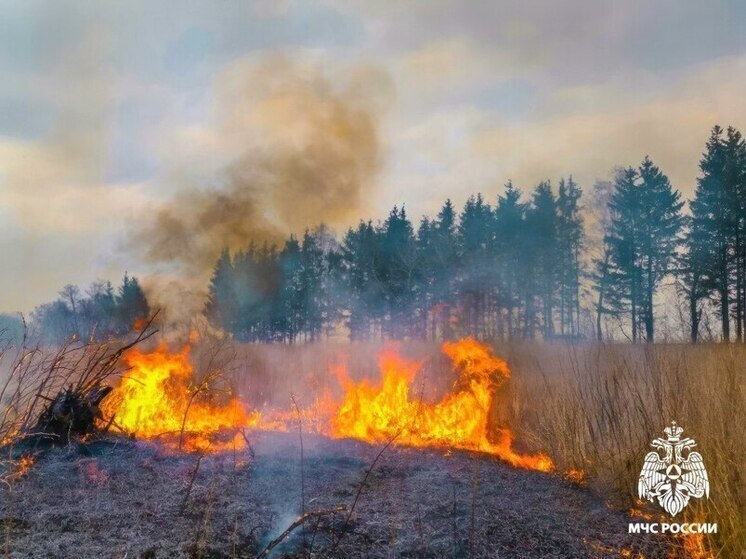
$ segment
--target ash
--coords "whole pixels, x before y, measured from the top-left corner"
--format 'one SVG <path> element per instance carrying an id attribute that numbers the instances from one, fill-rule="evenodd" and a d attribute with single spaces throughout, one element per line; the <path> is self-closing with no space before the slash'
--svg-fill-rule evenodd
<path id="1" fill-rule="evenodd" d="M 121 439 L 53 450 L 39 457 L 31 472 L 2 492 L 1 510 L 7 556 L 17 558 L 59 557 L 144 558 L 255 558 L 272 545 L 267 557 L 399 557 L 403 558 L 476 557 L 671 557 L 670 542 L 660 538 L 627 534 L 628 515 L 610 508 L 592 492 L 554 475 L 517 469 L 484 455 L 389 447 L 371 467 L 383 446 L 304 435 L 303 482 L 298 434 L 253 433 L 250 450 L 203 455 L 176 453 L 156 444 Z M 284 537 L 284 532 L 300 516 L 302 503 L 308 520 Z M 352 510 L 361 483 L 369 470 L 367 480 Z"/>

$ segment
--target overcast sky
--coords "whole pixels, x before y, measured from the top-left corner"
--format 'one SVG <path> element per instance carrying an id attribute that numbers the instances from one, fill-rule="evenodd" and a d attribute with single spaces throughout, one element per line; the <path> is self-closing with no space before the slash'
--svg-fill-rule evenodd
<path id="1" fill-rule="evenodd" d="M 735 0 L 397 1 L 343 0 L 293 1 L 60 1 L 0 1 L 0 311 L 25 311 L 54 298 L 61 285 L 118 278 L 126 269 L 143 277 L 162 268 L 132 247 L 132 234 L 181 192 L 224 188 L 225 171 L 250 148 L 255 155 L 282 145 L 307 154 L 318 130 L 309 125 L 302 96 L 283 104 L 267 103 L 280 87 L 308 90 L 322 113 L 327 105 L 321 89 L 344 104 L 344 112 L 362 112 L 375 120 L 375 139 L 364 148 L 375 156 L 375 170 L 353 166 L 362 177 L 361 199 L 351 199 L 349 212 L 326 213 L 301 195 L 299 204 L 340 229 L 357 217 L 381 218 L 392 205 L 404 203 L 412 216 L 435 212 L 447 196 L 460 205 L 470 193 L 481 191 L 492 201 L 509 178 L 526 190 L 540 181 L 572 174 L 583 188 L 608 175 L 615 165 L 635 165 L 648 153 L 687 197 L 695 186 L 698 160 L 712 124 L 746 126 L 746 2 Z M 273 201 L 261 210 L 288 228 L 299 228 L 291 203 Z M 334 158 L 351 147 L 343 143 L 334 148 Z"/>

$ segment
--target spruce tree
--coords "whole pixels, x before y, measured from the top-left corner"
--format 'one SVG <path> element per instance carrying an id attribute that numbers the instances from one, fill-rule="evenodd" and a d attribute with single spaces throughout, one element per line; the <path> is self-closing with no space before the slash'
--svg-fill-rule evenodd
<path id="1" fill-rule="evenodd" d="M 525 239 L 526 231 L 526 223 L 525 219 L 526 205 L 520 202 L 521 192 L 510 181 L 506 184 L 504 193 L 498 199 L 495 211 L 495 262 L 499 292 L 499 305 L 505 312 L 505 333 L 509 338 L 518 334 L 518 327 L 521 299 L 520 295 L 525 278 L 521 272 L 521 268 L 525 256 L 522 244 Z"/>
<path id="2" fill-rule="evenodd" d="M 567 181 L 560 180 L 557 203 L 558 217 L 558 269 L 560 317 L 560 328 L 562 335 L 579 336 L 580 302 L 580 284 L 582 269 L 580 256 L 583 248 L 583 226 L 579 201 L 583 192 L 570 176 Z"/>
<path id="3" fill-rule="evenodd" d="M 640 185 L 639 186 L 641 214 L 638 229 L 640 257 L 644 290 L 641 297 L 643 318 L 647 341 L 652 342 L 654 338 L 654 295 L 663 279 L 670 273 L 680 243 L 683 221 L 681 210 L 684 204 L 678 191 L 673 188 L 668 178 L 646 156 L 639 168 Z"/>
<path id="4" fill-rule="evenodd" d="M 706 289 L 717 294 L 722 336 L 725 341 L 730 341 L 730 308 L 731 300 L 730 277 L 734 260 L 733 241 L 735 235 L 734 214 L 725 181 L 726 153 L 722 128 L 715 126 L 706 145 L 706 151 L 700 162 L 701 175 L 697 180 L 695 199 L 691 202 L 692 218 L 692 227 L 698 231 L 698 236 L 692 240 L 698 243 L 698 262 L 701 267 L 700 271 Z"/>
<path id="5" fill-rule="evenodd" d="M 237 314 L 238 300 L 235 283 L 235 270 L 228 250 L 224 248 L 215 266 L 208 290 L 208 298 L 205 310 L 206 315 L 213 325 L 231 333 L 237 333 Z"/>

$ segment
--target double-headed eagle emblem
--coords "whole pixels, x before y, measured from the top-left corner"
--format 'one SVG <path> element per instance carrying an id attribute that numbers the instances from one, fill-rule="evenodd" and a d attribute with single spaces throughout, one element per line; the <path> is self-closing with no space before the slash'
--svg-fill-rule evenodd
<path id="1" fill-rule="evenodd" d="M 659 504 L 672 516 L 676 516 L 688 503 L 690 498 L 709 497 L 709 482 L 706 470 L 700 453 L 690 451 L 696 444 L 692 438 L 680 438 L 684 429 L 674 422 L 663 430 L 668 439 L 655 438 L 650 445 L 656 449 L 647 454 L 639 477 L 638 488 L 639 498 L 651 501 L 658 500 Z M 660 451 L 665 452 L 662 457 Z"/>

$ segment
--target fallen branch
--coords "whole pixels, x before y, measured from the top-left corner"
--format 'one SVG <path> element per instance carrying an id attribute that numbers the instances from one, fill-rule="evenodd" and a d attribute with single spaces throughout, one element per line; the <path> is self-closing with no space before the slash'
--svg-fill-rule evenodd
<path id="1" fill-rule="evenodd" d="M 281 543 L 296 529 L 312 519 L 336 514 L 347 509 L 342 505 L 334 509 L 309 512 L 303 514 L 299 517 L 284 531 L 267 545 L 262 552 L 257 555 L 256 559 L 261 559 L 267 557 L 275 547 Z"/>

